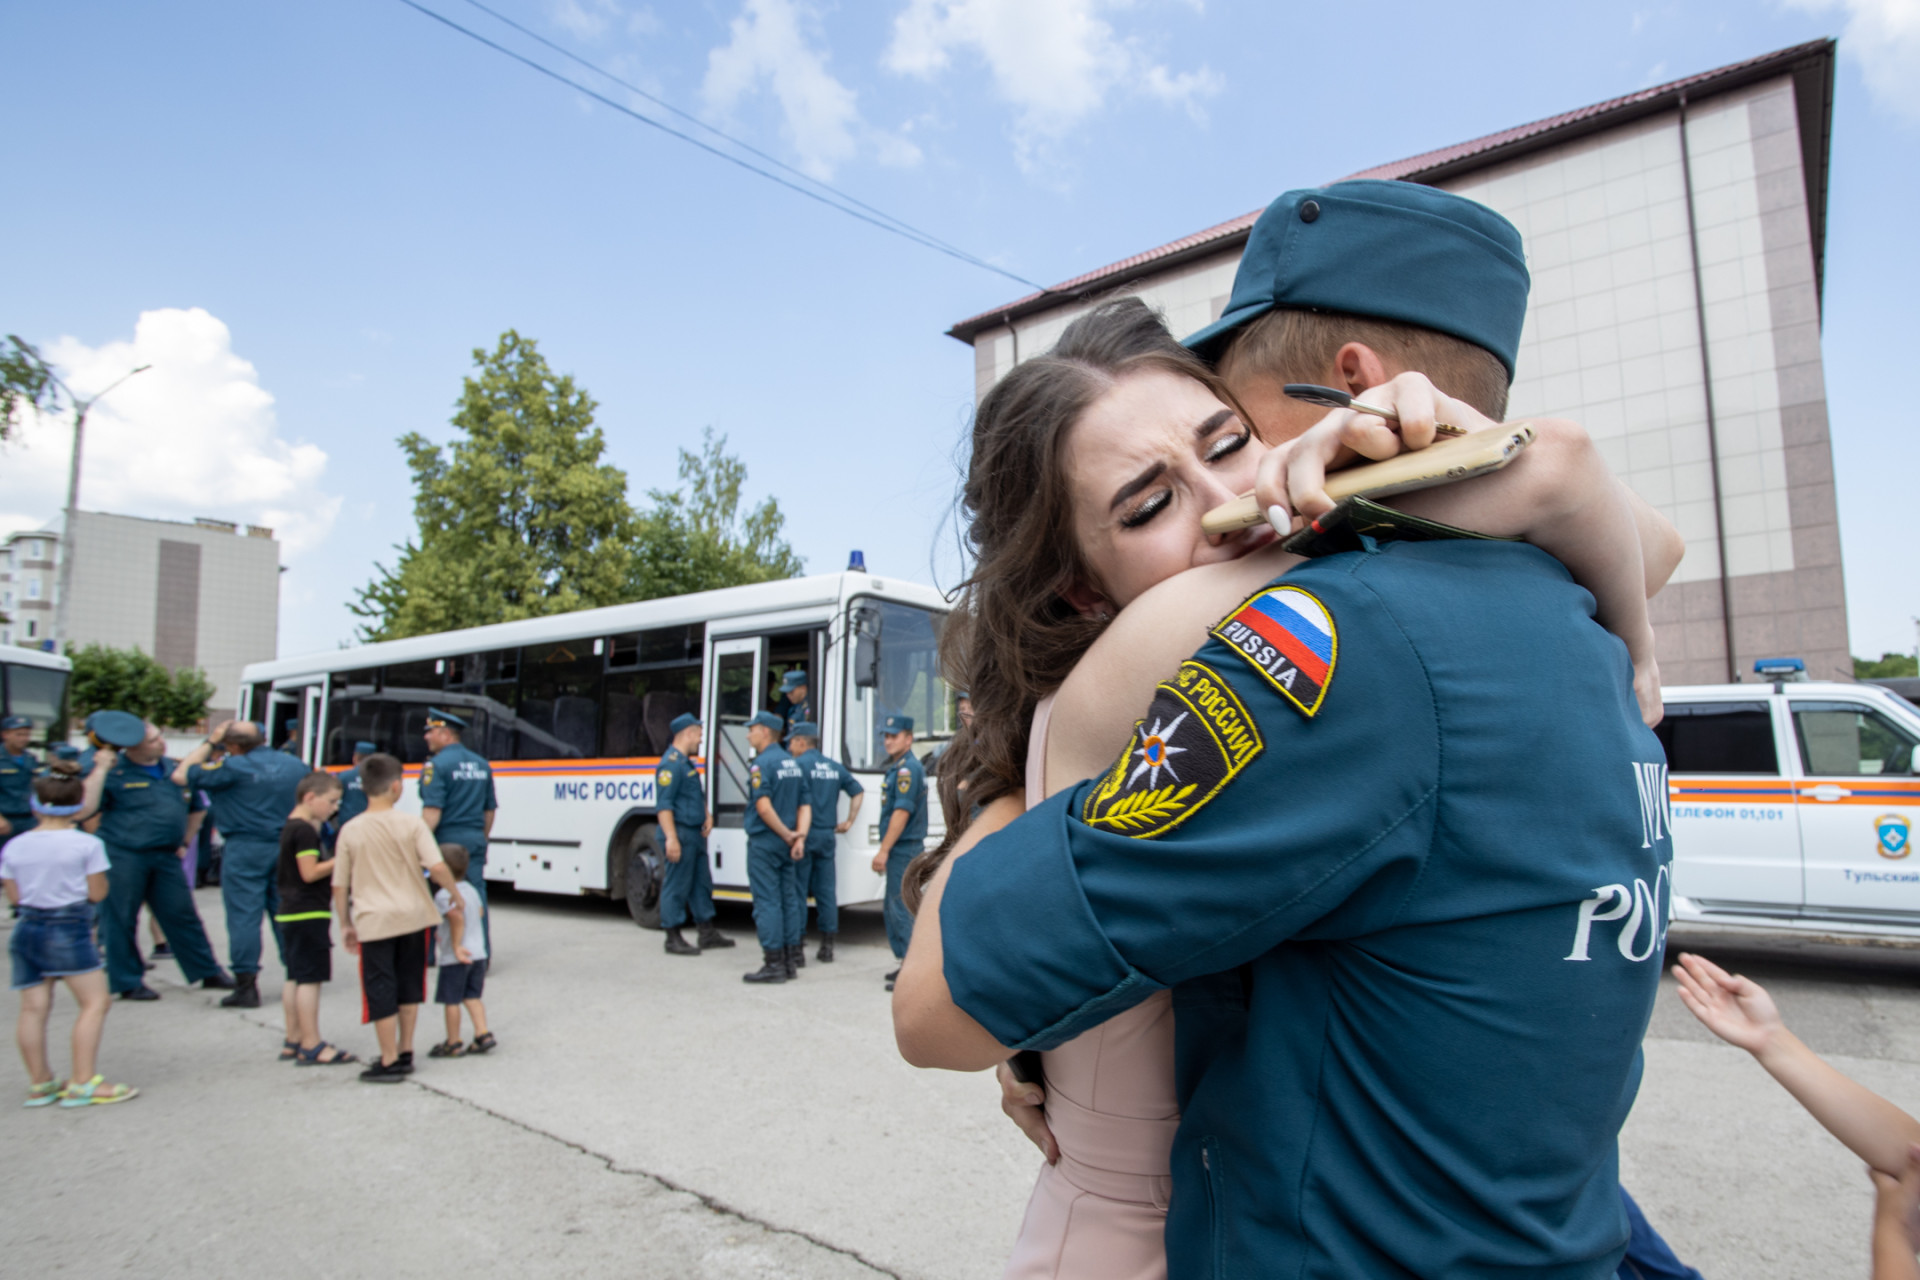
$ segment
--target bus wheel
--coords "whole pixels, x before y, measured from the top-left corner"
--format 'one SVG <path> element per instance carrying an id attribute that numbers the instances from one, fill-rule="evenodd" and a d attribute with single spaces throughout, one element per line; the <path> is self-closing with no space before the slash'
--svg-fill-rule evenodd
<path id="1" fill-rule="evenodd" d="M 660 927 L 661 907 L 661 892 L 665 860 L 658 848 L 658 826 L 650 824 L 640 830 L 631 844 L 625 880 L 625 899 L 632 918 L 643 928 L 656 929 Z"/>

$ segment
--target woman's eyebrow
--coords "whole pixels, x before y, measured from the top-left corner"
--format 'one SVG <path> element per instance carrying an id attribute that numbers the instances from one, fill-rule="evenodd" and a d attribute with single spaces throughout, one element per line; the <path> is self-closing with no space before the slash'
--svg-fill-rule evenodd
<path id="1" fill-rule="evenodd" d="M 1165 462 L 1156 462 L 1131 481 L 1121 487 L 1114 496 L 1110 504 L 1110 511 L 1118 507 L 1150 485 L 1166 470 Z"/>
<path id="2" fill-rule="evenodd" d="M 1237 416 L 1231 408 L 1222 408 L 1202 421 L 1195 429 L 1195 439 L 1204 439 L 1220 426 Z"/>

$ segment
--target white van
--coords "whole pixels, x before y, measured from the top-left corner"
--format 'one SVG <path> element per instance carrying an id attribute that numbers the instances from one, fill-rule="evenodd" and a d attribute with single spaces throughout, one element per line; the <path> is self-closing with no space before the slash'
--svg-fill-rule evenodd
<path id="1" fill-rule="evenodd" d="M 1913 856 L 1912 830 L 1920 823 L 1920 708 L 1874 684 L 1787 682 L 1665 688 L 1665 718 L 1657 730 L 1669 756 L 1675 921 L 1744 924 L 1820 932 L 1920 938 L 1920 859 Z"/>

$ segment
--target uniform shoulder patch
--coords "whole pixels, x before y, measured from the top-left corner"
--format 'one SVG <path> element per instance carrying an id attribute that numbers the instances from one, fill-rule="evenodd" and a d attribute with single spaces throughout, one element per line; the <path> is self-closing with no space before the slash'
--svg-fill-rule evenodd
<path id="1" fill-rule="evenodd" d="M 658 787 L 663 788 L 671 786 L 673 779 L 673 772 L 669 769 L 661 769 L 656 771 L 656 782 Z"/>
<path id="2" fill-rule="evenodd" d="M 434 767 L 430 760 L 423 767 L 420 779 L 420 785 L 424 787 L 432 782 L 433 777 Z"/>
<path id="3" fill-rule="evenodd" d="M 903 766 L 898 769 L 897 780 L 897 791 L 901 794 L 906 794 L 911 790 L 912 778 L 911 770 L 907 767 Z"/>
<path id="4" fill-rule="evenodd" d="M 1264 743 L 1253 717 L 1224 679 L 1207 664 L 1191 660 L 1184 662 L 1174 679 L 1158 686 L 1147 716 L 1138 723 L 1122 755 L 1084 796 L 1080 817 L 1088 826 L 1137 838 L 1153 838 L 1173 829 L 1217 796 L 1233 778 L 1264 750 Z"/>
<path id="5" fill-rule="evenodd" d="M 1337 656 L 1337 629 L 1330 611 L 1314 594 L 1292 585 L 1274 585 L 1255 594 L 1210 631 L 1226 643 L 1295 708 L 1310 718 L 1318 713 L 1333 674 Z"/>

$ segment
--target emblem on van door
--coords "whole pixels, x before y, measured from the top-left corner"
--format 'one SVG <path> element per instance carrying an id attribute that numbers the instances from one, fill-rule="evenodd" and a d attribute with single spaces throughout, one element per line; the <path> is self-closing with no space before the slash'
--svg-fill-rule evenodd
<path id="1" fill-rule="evenodd" d="M 1878 854 L 1889 859 L 1903 859 L 1911 852 L 1910 837 L 1910 821 L 1900 814 L 1886 814 L 1876 819 L 1875 826 L 1878 842 Z"/>

